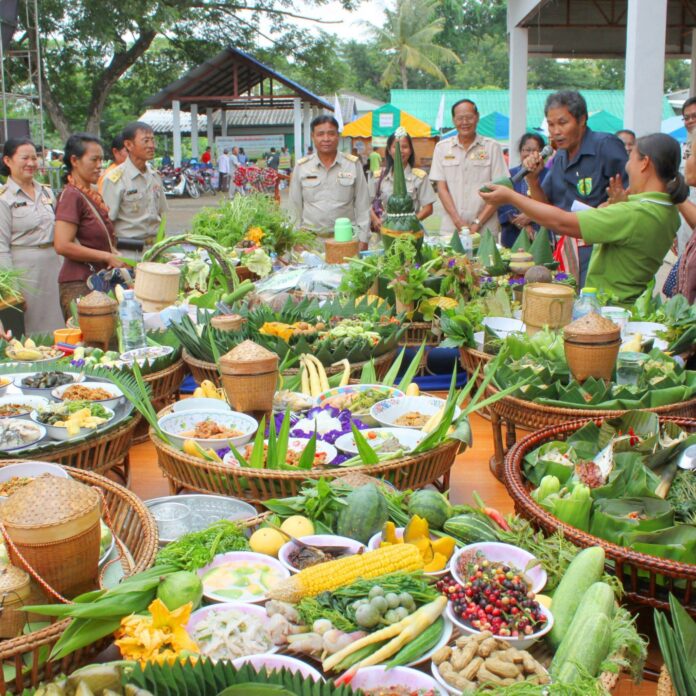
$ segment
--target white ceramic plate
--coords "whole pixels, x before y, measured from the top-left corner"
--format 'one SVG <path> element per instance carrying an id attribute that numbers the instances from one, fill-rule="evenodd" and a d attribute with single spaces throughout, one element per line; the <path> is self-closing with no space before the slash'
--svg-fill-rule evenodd
<path id="1" fill-rule="evenodd" d="M 421 664 L 427 661 L 440 649 L 450 642 L 455 627 L 448 617 L 443 615 L 444 624 L 441 636 L 437 644 L 433 648 L 411 662 L 407 664 L 407 667 L 413 667 Z"/>
<path id="2" fill-rule="evenodd" d="M 351 554 L 346 554 L 346 556 L 358 553 L 360 550 L 365 548 L 363 544 L 353 539 L 344 536 L 325 534 L 316 534 L 300 537 L 300 540 L 311 545 L 336 546 L 344 546 L 350 548 L 352 552 Z M 278 555 L 278 561 L 292 573 L 297 573 L 300 569 L 292 565 L 289 559 L 289 553 L 298 546 L 293 542 L 289 541 L 280 548 Z"/>
<path id="3" fill-rule="evenodd" d="M 525 550 L 510 544 L 495 542 L 481 542 L 468 545 L 455 551 L 448 564 L 449 569 L 455 580 L 461 585 L 466 583 L 457 569 L 458 559 L 464 554 L 478 551 L 490 561 L 509 564 L 513 566 L 524 574 L 534 593 L 539 593 L 545 587 L 547 580 L 547 573 L 539 564 L 527 569 L 530 562 L 534 559 L 533 555 Z"/>
<path id="4" fill-rule="evenodd" d="M 241 602 L 226 602 L 203 607 L 192 613 L 186 626 L 186 630 L 195 641 L 194 636 L 196 626 L 210 613 L 214 613 L 230 611 L 237 611 L 255 617 L 266 625 L 270 620 L 263 607 L 253 604 L 249 604 Z M 275 653 L 280 649 L 279 646 L 272 645 L 265 654 Z M 243 656 L 235 659 L 245 659 Z"/>
<path id="5" fill-rule="evenodd" d="M 0 419 L 0 425 L 3 420 L 14 426 L 20 424 L 28 426 L 35 431 L 36 437 L 30 441 L 18 446 L 10 447 L 4 447 L 0 446 L 0 451 L 8 453 L 11 452 L 19 452 L 34 446 L 44 438 L 46 437 L 46 428 L 40 424 L 27 422 L 20 419 Z"/>
<path id="6" fill-rule="evenodd" d="M 330 444 L 317 439 L 315 453 L 325 453 L 325 464 L 329 464 L 337 457 L 338 453 L 337 448 Z M 310 439 L 306 438 L 290 437 L 288 440 L 288 450 L 300 454 L 302 453 L 310 441 Z M 230 467 L 239 467 L 239 462 L 232 452 L 228 452 L 222 462 Z M 243 450 L 240 451 L 243 457 L 245 454 Z M 268 440 L 264 440 L 265 444 L 268 445 Z"/>
<path id="7" fill-rule="evenodd" d="M 444 399 L 428 396 L 409 396 L 384 400 L 374 405 L 371 410 L 372 417 L 383 426 L 388 427 L 409 428 L 415 430 L 421 430 L 422 426 L 407 426 L 395 423 L 397 419 L 410 412 L 417 412 L 425 416 L 429 417 L 437 413 L 446 403 Z M 454 416 L 455 420 L 461 414 L 461 410 L 457 406 Z"/>
<path id="8" fill-rule="evenodd" d="M 44 388 L 24 386 L 22 384 L 22 380 L 28 377 L 40 374 L 41 373 L 27 372 L 28 373 L 17 374 L 14 376 L 13 383 L 16 388 L 23 394 L 33 396 L 41 396 L 50 399 L 52 395 L 52 391 L 57 387 L 48 387 Z M 73 373 L 71 376 L 73 380 L 70 384 L 79 383 L 85 380 L 82 374 Z"/>
<path id="9" fill-rule="evenodd" d="M 118 405 L 120 401 L 124 399 L 123 393 L 116 385 L 109 382 L 84 382 L 81 386 L 87 389 L 101 389 L 113 395 L 109 398 L 95 400 L 85 399 L 85 400 L 100 404 L 110 409 L 115 409 Z M 73 385 L 68 384 L 55 388 L 50 394 L 59 401 L 63 401 L 63 393 Z"/>
<path id="10" fill-rule="evenodd" d="M 418 670 L 407 667 L 396 667 L 388 670 L 385 666 L 371 666 L 359 669 L 351 681 L 351 687 L 355 689 L 372 690 L 400 686 L 409 688 L 416 692 L 420 690 L 433 690 L 437 696 L 446 696 L 447 693 L 434 678 Z"/>
<path id="11" fill-rule="evenodd" d="M 232 665 L 237 668 L 249 662 L 258 672 L 265 667 L 267 672 L 285 669 L 289 670 L 293 674 L 298 672 L 305 678 L 310 678 L 315 681 L 324 681 L 323 677 L 317 670 L 301 660 L 287 655 L 267 654 L 254 655 L 238 658 L 232 661 Z"/>
<path id="12" fill-rule="evenodd" d="M 482 323 L 501 337 L 504 337 L 513 332 L 525 332 L 525 324 L 521 321 L 517 319 L 502 317 L 485 317 L 482 321 Z"/>
<path id="13" fill-rule="evenodd" d="M 29 396 L 21 394 L 11 395 L 0 397 L 0 407 L 11 404 L 26 406 L 29 409 L 24 413 L 20 415 L 10 416 L 4 416 L 0 415 L 0 418 L 21 419 L 30 420 L 31 411 L 46 407 L 50 403 L 48 399 L 40 396 Z"/>
<path id="14" fill-rule="evenodd" d="M 106 422 L 94 428 L 89 428 L 81 427 L 76 435 L 69 435 L 66 427 L 39 423 L 37 411 L 33 411 L 30 416 L 32 421 L 36 424 L 44 428 L 49 438 L 59 441 L 68 441 L 75 440 L 86 437 L 93 434 L 99 430 L 107 427 L 113 420 L 115 416 L 114 411 L 104 405 L 104 409 L 108 415 Z"/>
<path id="15" fill-rule="evenodd" d="M 136 362 L 141 366 L 148 362 L 154 362 L 156 359 L 164 357 L 174 352 L 174 348 L 167 346 L 148 346 L 150 347 L 140 348 L 125 352 L 120 355 L 120 360 L 128 364 Z"/>
<path id="16" fill-rule="evenodd" d="M 194 439 L 200 446 L 205 448 L 220 449 L 228 447 L 230 441 L 236 447 L 248 443 L 258 428 L 258 422 L 253 418 L 245 414 L 233 411 L 228 412 L 205 410 L 195 410 L 167 414 L 159 419 L 159 426 L 177 447 L 182 448 L 185 439 Z M 217 438 L 213 439 L 199 438 L 187 438 L 179 433 L 195 429 L 196 424 L 207 420 L 212 420 L 225 427 L 240 431 L 241 435 L 231 438 Z"/>
<path id="17" fill-rule="evenodd" d="M 373 428 L 361 431 L 370 445 L 379 443 L 391 436 L 395 437 L 399 441 L 405 452 L 411 452 L 424 437 L 423 433 L 415 429 L 397 427 L 393 428 Z M 336 447 L 343 452 L 353 455 L 357 455 L 358 451 L 353 432 L 340 436 L 335 442 Z"/>
<path id="18" fill-rule="evenodd" d="M 329 403 L 332 400 L 338 399 L 339 404 L 341 396 L 371 390 L 377 390 L 383 394 L 382 399 L 404 397 L 404 392 L 392 387 L 376 384 L 357 384 L 337 387 L 324 392 L 317 397 L 317 405 L 321 407 L 328 405 L 341 410 L 345 409 L 350 410 L 352 414 L 363 422 L 368 425 L 377 425 L 377 421 L 374 420 L 369 409 L 358 411 L 353 410 L 349 405 L 343 407 Z"/>
<path id="19" fill-rule="evenodd" d="M 211 563 L 198 571 L 198 575 L 203 580 L 204 596 L 212 602 L 237 602 L 256 603 L 265 601 L 267 591 L 290 576 L 290 571 L 281 564 L 277 559 L 263 554 L 243 551 L 235 551 L 216 556 Z M 230 563 L 235 565 L 230 570 L 229 583 L 216 582 L 208 575 L 215 569 Z M 257 583 L 257 578 L 251 578 L 251 569 L 260 572 L 264 568 L 272 573 L 264 586 Z M 236 582 L 237 578 L 230 574 L 240 568 L 248 575 L 245 581 L 246 585 Z M 257 587 L 250 587 L 252 579 Z"/>
<path id="20" fill-rule="evenodd" d="M 627 338 L 639 333 L 642 335 L 643 339 L 654 337 L 659 333 L 665 332 L 669 329 L 666 325 L 654 322 L 627 322 L 625 333 Z"/>
<path id="21" fill-rule="evenodd" d="M 198 397 L 194 398 L 187 398 L 176 402 L 172 407 L 172 411 L 176 413 L 186 411 L 197 410 L 214 411 L 231 412 L 232 410 L 230 406 L 225 400 L 205 397 Z"/>

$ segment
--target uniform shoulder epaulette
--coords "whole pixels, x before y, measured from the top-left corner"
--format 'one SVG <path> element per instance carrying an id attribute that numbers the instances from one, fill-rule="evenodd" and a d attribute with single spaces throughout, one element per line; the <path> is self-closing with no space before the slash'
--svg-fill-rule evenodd
<path id="1" fill-rule="evenodd" d="M 116 167 L 107 175 L 107 179 L 108 179 L 114 183 L 118 182 L 121 177 L 122 177 L 123 171 L 120 167 Z"/>
<path id="2" fill-rule="evenodd" d="M 419 178 L 425 178 L 426 174 L 427 174 L 425 170 L 418 168 L 412 168 L 411 172 L 412 171 L 413 175 Z"/>
<path id="3" fill-rule="evenodd" d="M 311 159 L 311 156 L 307 155 L 299 160 L 297 163 L 298 165 L 303 164 Z"/>
<path id="4" fill-rule="evenodd" d="M 345 154 L 345 156 L 349 161 L 353 162 L 357 162 L 359 159 L 358 157 L 352 154 Z"/>

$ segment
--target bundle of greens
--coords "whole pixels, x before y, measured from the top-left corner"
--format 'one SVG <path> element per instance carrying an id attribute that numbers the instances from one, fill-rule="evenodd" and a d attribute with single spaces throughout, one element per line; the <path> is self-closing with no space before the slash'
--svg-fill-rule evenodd
<path id="1" fill-rule="evenodd" d="M 21 296 L 21 293 L 24 288 L 24 278 L 25 272 L 23 269 L 4 267 L 0 267 L 0 301 L 7 302 L 15 299 Z"/>
<path id="2" fill-rule="evenodd" d="M 671 627 L 666 616 L 661 612 L 655 612 L 655 627 L 661 652 L 664 658 L 672 683 L 674 692 L 680 696 L 696 696 L 696 623 L 679 603 L 671 593 L 669 599 L 672 622 Z"/>

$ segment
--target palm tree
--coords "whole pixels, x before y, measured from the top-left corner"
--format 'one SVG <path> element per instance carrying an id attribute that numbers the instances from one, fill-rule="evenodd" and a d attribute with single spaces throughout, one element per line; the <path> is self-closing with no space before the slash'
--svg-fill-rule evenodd
<path id="1" fill-rule="evenodd" d="M 395 9 L 386 11 L 387 20 L 383 28 L 367 23 L 371 30 L 379 48 L 388 55 L 389 61 L 380 81 L 386 87 L 391 86 L 400 76 L 403 89 L 408 89 L 408 70 L 420 70 L 440 80 L 447 86 L 447 79 L 437 64 L 460 63 L 459 57 L 452 51 L 436 43 L 435 38 L 444 29 L 445 21 L 444 17 L 436 17 L 436 12 L 441 0 L 397 0 Z"/>

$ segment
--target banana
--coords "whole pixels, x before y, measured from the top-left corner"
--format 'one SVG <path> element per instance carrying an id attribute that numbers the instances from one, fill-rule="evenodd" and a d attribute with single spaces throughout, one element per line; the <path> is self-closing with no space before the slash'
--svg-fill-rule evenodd
<path id="1" fill-rule="evenodd" d="M 300 371 L 301 385 L 301 392 L 306 395 L 311 396 L 311 393 L 309 385 L 309 378 L 307 369 L 303 361 L 301 361 Z"/>
<path id="2" fill-rule="evenodd" d="M 350 379 L 350 375 L 351 369 L 350 362 L 346 359 L 342 360 L 332 364 L 332 368 L 339 365 L 344 365 L 344 370 L 339 386 L 344 386 L 348 385 Z"/>
<path id="3" fill-rule="evenodd" d="M 31 338 L 27 338 L 25 341 L 24 346 L 25 348 L 30 349 L 36 348 L 36 344 L 35 343 Z"/>
<path id="4" fill-rule="evenodd" d="M 22 361 L 31 361 L 40 360 L 43 356 L 40 350 L 23 348 L 15 352 L 15 359 Z"/>
<path id="5" fill-rule="evenodd" d="M 194 398 L 204 398 L 206 395 L 203 389 L 199 386 L 194 390 L 193 395 Z"/>
<path id="6" fill-rule="evenodd" d="M 326 372 L 322 363 L 315 356 L 310 354 L 306 354 L 307 360 L 313 363 L 316 369 L 319 379 L 322 392 L 327 391 L 330 389 Z"/>
<path id="7" fill-rule="evenodd" d="M 320 380 L 315 366 L 313 362 L 309 360 L 307 355 L 303 355 L 301 359 L 307 370 L 309 379 L 310 391 L 310 395 L 313 397 L 317 397 L 322 392 Z"/>
<path id="8" fill-rule="evenodd" d="M 406 396 L 419 396 L 420 394 L 419 386 L 415 382 L 411 382 L 408 386 L 405 392 Z"/>
<path id="9" fill-rule="evenodd" d="M 206 397 L 211 398 L 219 399 L 220 398 L 216 387 L 211 380 L 204 380 L 200 385 Z"/>

